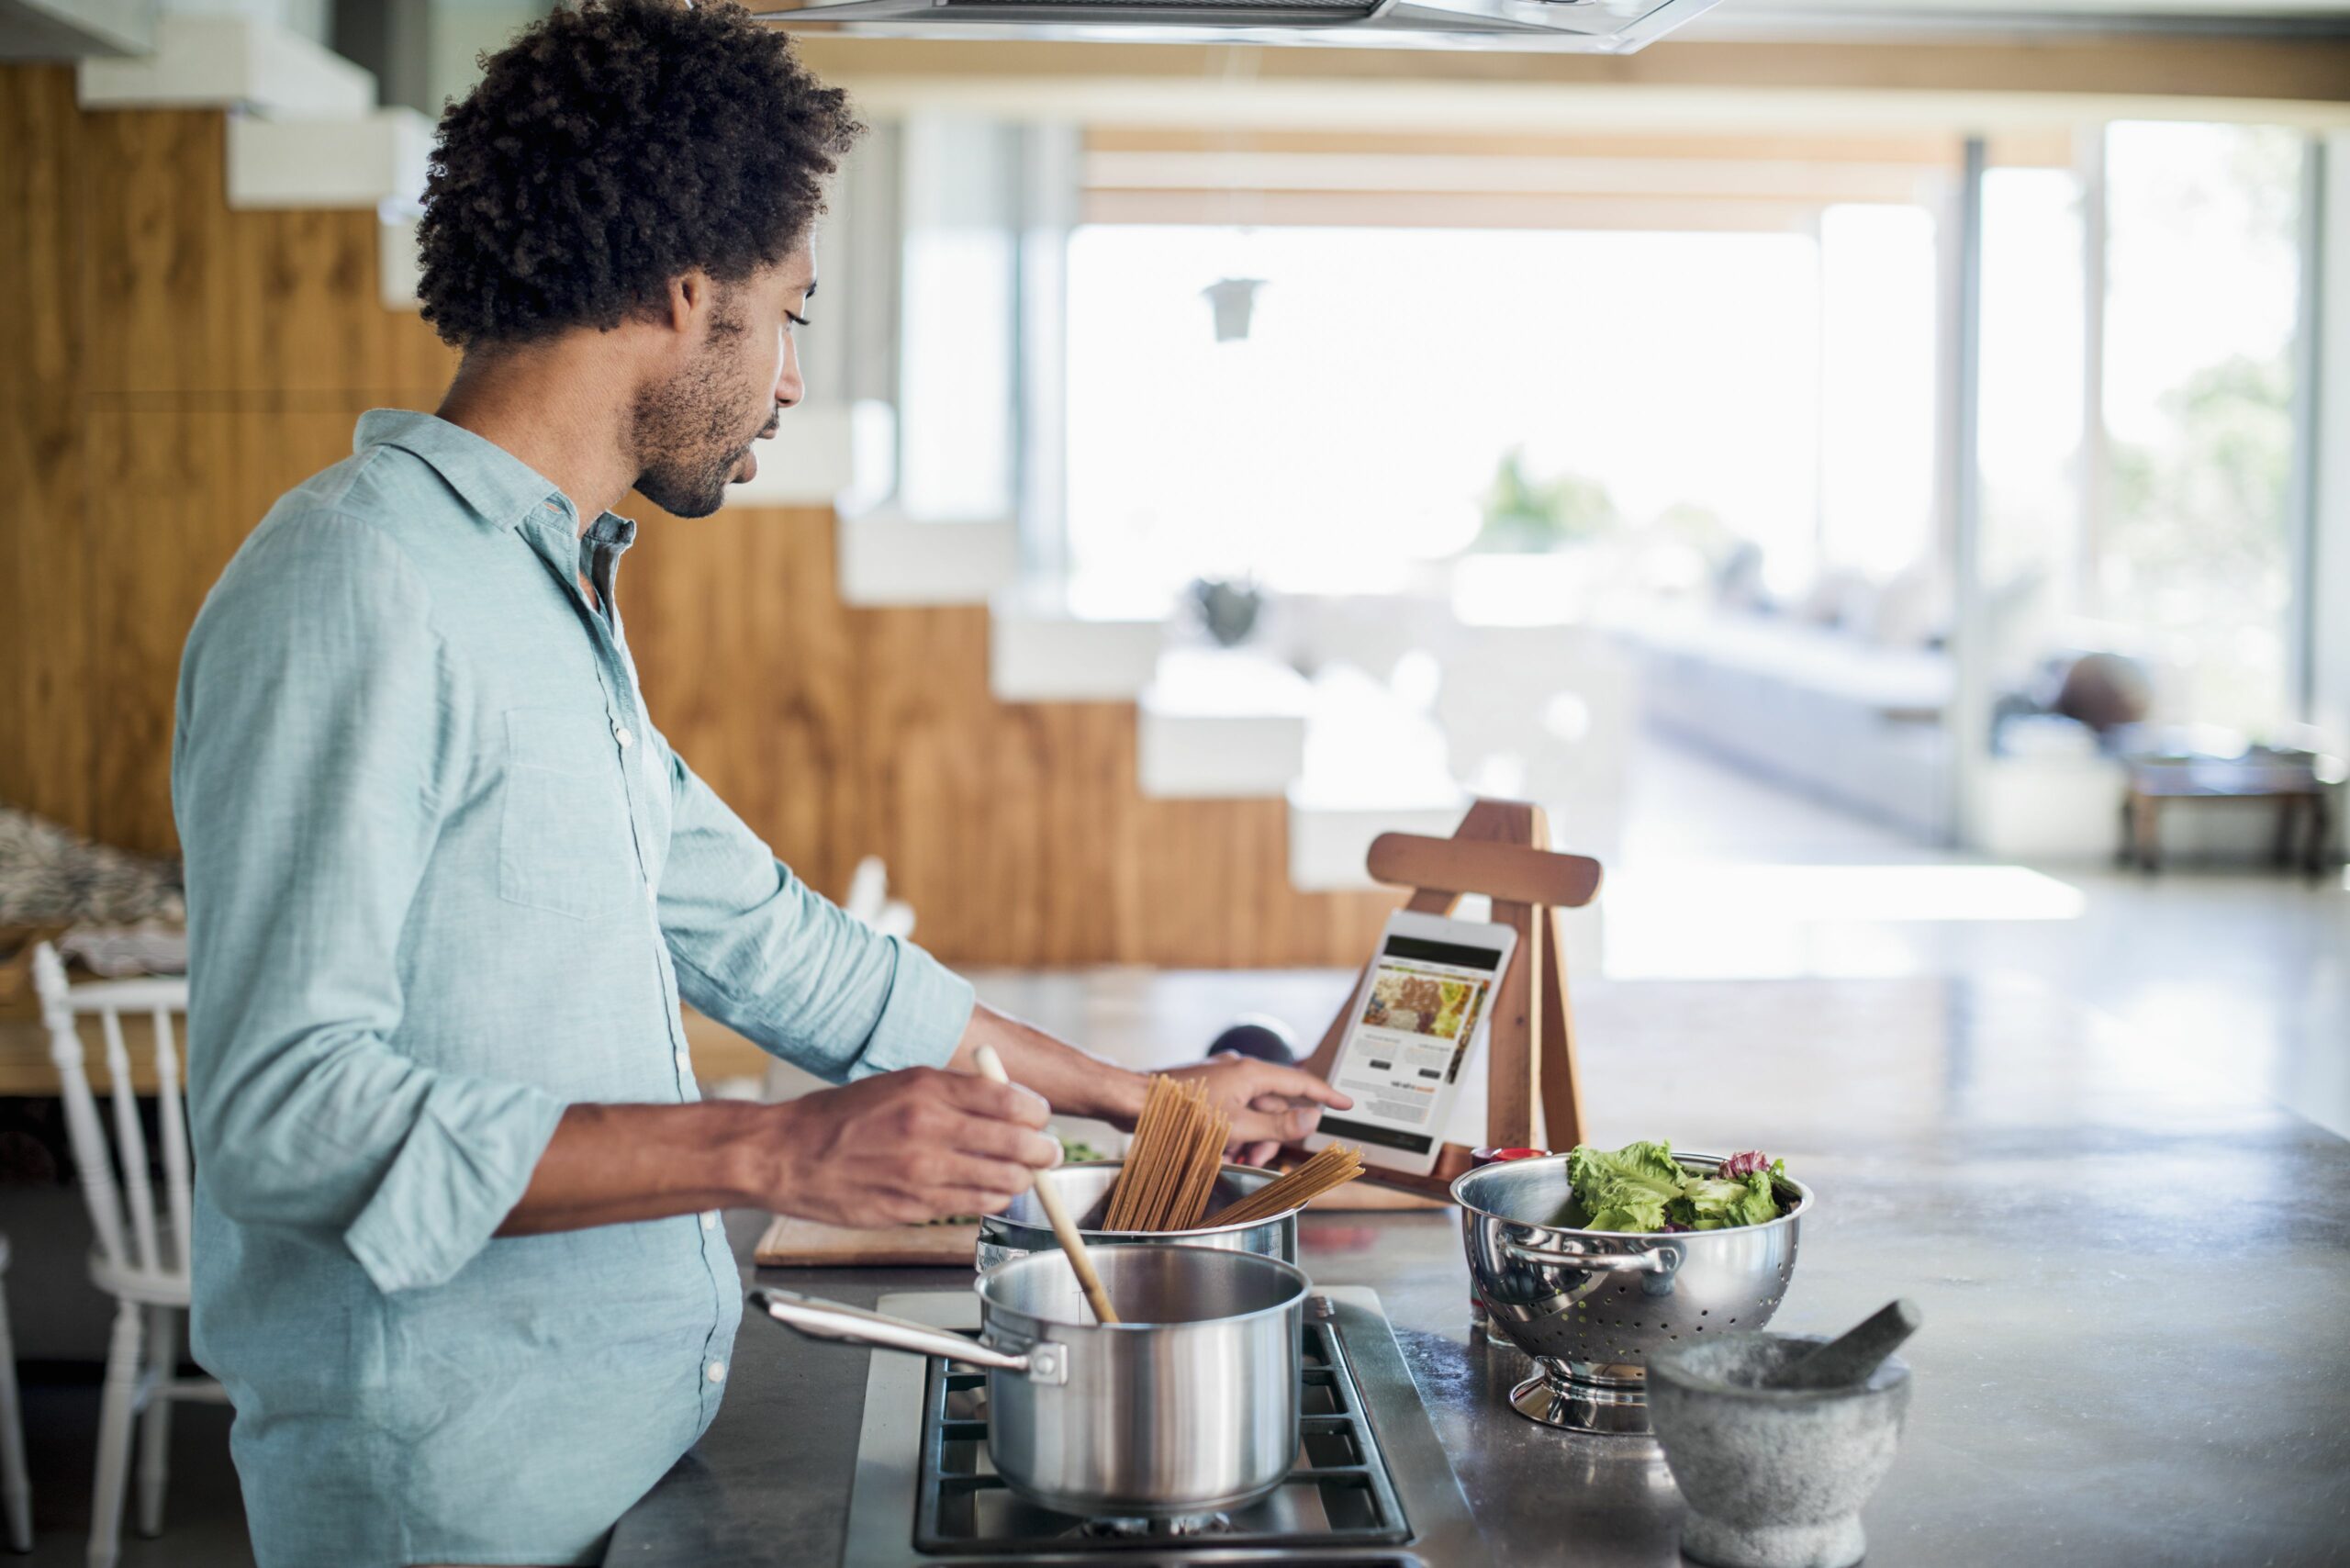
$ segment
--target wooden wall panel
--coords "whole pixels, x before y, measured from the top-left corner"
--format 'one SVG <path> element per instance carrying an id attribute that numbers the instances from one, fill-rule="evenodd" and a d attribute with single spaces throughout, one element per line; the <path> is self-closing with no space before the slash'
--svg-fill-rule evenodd
<path id="1" fill-rule="evenodd" d="M 227 371 L 238 353 L 228 271 L 229 221 L 223 169 L 224 119 L 218 111 L 140 111 L 86 114 L 82 119 L 92 178 L 85 182 L 89 254 L 87 296 L 80 302 L 90 334 L 84 379 L 91 389 L 151 392 L 229 385 Z"/>
<path id="2" fill-rule="evenodd" d="M 92 408 L 84 417 L 88 487 L 89 694 L 104 719 L 95 741 L 93 833 L 106 842 L 150 853 L 177 852 L 169 793 L 168 766 L 180 652 L 207 594 L 243 540 L 282 493 L 300 479 L 350 454 L 352 426 L 362 409 L 348 398 L 341 407 L 261 409 L 235 407 Z"/>
<path id="3" fill-rule="evenodd" d="M 987 613 L 980 607 L 856 610 L 837 599 L 834 522 L 825 510 L 730 510 L 710 520 L 676 520 L 639 503 L 640 543 L 628 560 L 619 596 L 655 721 L 690 764 L 807 879 L 837 893 L 858 857 L 878 853 L 890 863 L 894 890 L 917 909 L 919 940 L 957 962 L 1052 966 L 1114 962 L 1206 967 L 1356 962 L 1370 947 L 1393 896 L 1299 894 L 1287 881 L 1286 806 L 1279 801 L 1145 801 L 1136 780 L 1136 712 L 1130 702 L 1002 704 L 989 691 Z"/>
<path id="4" fill-rule="evenodd" d="M 82 684 L 87 655 L 83 549 L 78 529 L 83 499 L 77 414 L 84 340 L 81 313 L 71 305 L 84 251 L 77 193 L 84 182 L 85 167 L 71 68 L 17 68 L 0 95 L 0 297 L 13 324 L 9 350 L 0 355 L 0 468 L 11 485 L 7 508 L 0 515 L 0 800 L 16 801 L 79 830 L 89 829 L 92 718 Z"/>
<path id="5" fill-rule="evenodd" d="M 0 120 L 13 154 L 0 167 L 0 291 L 34 327 L 28 352 L 0 358 L 0 460 L 17 486 L 0 533 L 0 795 L 124 847 L 170 853 L 169 752 L 177 660 L 189 625 L 223 565 L 282 491 L 348 454 L 352 420 L 368 406 L 433 407 L 454 362 L 418 318 L 379 306 L 373 214 L 227 211 L 221 116 L 203 111 L 78 111 L 70 69 L 0 65 Z M 880 853 L 921 915 L 920 938 L 950 961 L 1030 965 L 1127 962 L 1200 966 L 1356 962 L 1393 899 L 1298 894 L 1287 885 L 1285 810 L 1280 801 L 1146 801 L 1136 785 L 1136 714 L 1131 703 L 1001 705 L 990 693 L 985 609 L 853 610 L 841 603 L 829 510 L 742 510 L 688 522 L 639 507 L 644 529 L 620 595 L 657 722 L 711 783 L 812 885 L 838 894 L 860 855 Z"/>
<path id="6" fill-rule="evenodd" d="M 9 476 L 12 494 L 0 521 L 0 801 L 16 802 L 85 834 L 94 827 L 91 769 L 95 716 L 85 688 L 88 654 L 84 553 L 77 527 L 82 510 L 80 452 L 73 404 L 13 398 L 0 405 L 0 472 Z"/>
<path id="7" fill-rule="evenodd" d="M 11 349 L 0 357 L 0 386 L 8 395 L 70 394 L 76 383 L 84 347 L 81 312 L 59 307 L 77 286 L 75 273 L 84 253 L 79 194 L 86 181 L 86 167 L 71 67 L 19 67 L 9 72 L 0 96 L 0 298 L 9 306 Z"/>
<path id="8" fill-rule="evenodd" d="M 378 295 L 377 218 L 373 212 L 350 210 L 229 211 L 227 203 L 224 117 L 208 110 L 126 110 L 83 115 L 91 166 L 106 173 L 85 191 L 91 256 L 87 385 L 94 392 L 151 395 L 239 393 L 263 398 L 314 392 L 391 391 L 444 385 L 455 360 L 414 312 L 386 310 Z"/>

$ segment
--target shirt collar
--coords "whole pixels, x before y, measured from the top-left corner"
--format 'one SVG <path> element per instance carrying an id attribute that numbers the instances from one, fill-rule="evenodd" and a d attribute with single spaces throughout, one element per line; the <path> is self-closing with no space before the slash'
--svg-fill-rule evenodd
<path id="1" fill-rule="evenodd" d="M 530 521 L 559 521 L 565 534 L 576 533 L 576 512 L 557 487 L 505 449 L 464 428 L 430 414 L 402 409 L 374 409 L 361 416 L 354 435 L 354 453 L 386 444 L 406 451 L 431 466 L 486 522 L 510 531 Z M 607 511 L 586 532 L 588 542 L 624 548 L 634 540 L 635 524 Z"/>
<path id="2" fill-rule="evenodd" d="M 633 543 L 637 532 L 637 523 L 632 520 L 606 511 L 589 527 L 583 537 L 583 542 L 590 545 L 608 546 L 617 551 L 624 551 Z"/>

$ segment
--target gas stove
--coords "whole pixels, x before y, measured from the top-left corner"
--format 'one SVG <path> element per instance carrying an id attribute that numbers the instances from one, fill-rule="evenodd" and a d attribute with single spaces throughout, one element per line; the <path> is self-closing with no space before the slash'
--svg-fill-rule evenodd
<path id="1" fill-rule="evenodd" d="M 1315 1568 L 1472 1568 L 1491 1562 L 1419 1398 L 1375 1292 L 1356 1286 L 1321 1290 L 1308 1300 L 1303 1350 L 1300 1450 L 1290 1475 L 1271 1495 L 1241 1510 L 1170 1519 L 1085 1519 L 1058 1513 L 1017 1498 L 994 1473 L 986 1450 L 986 1374 L 963 1363 L 888 1353 L 872 1356 L 843 1568 L 1002 1568 L 1012 1562 L 1057 1568 L 1214 1568 L 1279 1564 Z M 886 1294 L 880 1312 L 968 1332 L 979 1327 L 978 1298 L 968 1291 Z"/>

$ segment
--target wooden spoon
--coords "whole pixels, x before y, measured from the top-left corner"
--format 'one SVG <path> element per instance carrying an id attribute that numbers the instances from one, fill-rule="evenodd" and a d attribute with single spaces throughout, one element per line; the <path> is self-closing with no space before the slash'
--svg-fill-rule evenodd
<path id="1" fill-rule="evenodd" d="M 1069 1260 L 1087 1300 L 1101 1324 L 1116 1324 L 1121 1322 L 1098 1276 L 1086 1246 L 1064 1207 L 1055 1188 L 1040 1176 L 1033 1189 L 1058 1241 Z M 1011 1081 L 992 1047 L 979 1045 L 973 1055 L 980 1074 L 998 1083 L 1009 1085 Z"/>

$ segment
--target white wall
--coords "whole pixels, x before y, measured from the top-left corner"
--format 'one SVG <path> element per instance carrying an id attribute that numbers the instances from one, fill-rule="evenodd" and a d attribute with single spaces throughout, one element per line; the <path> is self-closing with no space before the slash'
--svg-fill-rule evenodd
<path id="1" fill-rule="evenodd" d="M 464 97 L 479 79 L 477 56 L 484 51 L 497 52 L 520 29 L 547 13 L 548 6 L 543 0 L 467 0 L 463 4 L 438 3 L 432 8 L 430 33 L 427 113 L 437 116 L 445 101 Z"/>
<path id="2" fill-rule="evenodd" d="M 331 0 L 163 0 L 162 9 L 169 13 L 195 15 L 241 15 L 296 32 L 318 44 L 330 44 Z"/>

